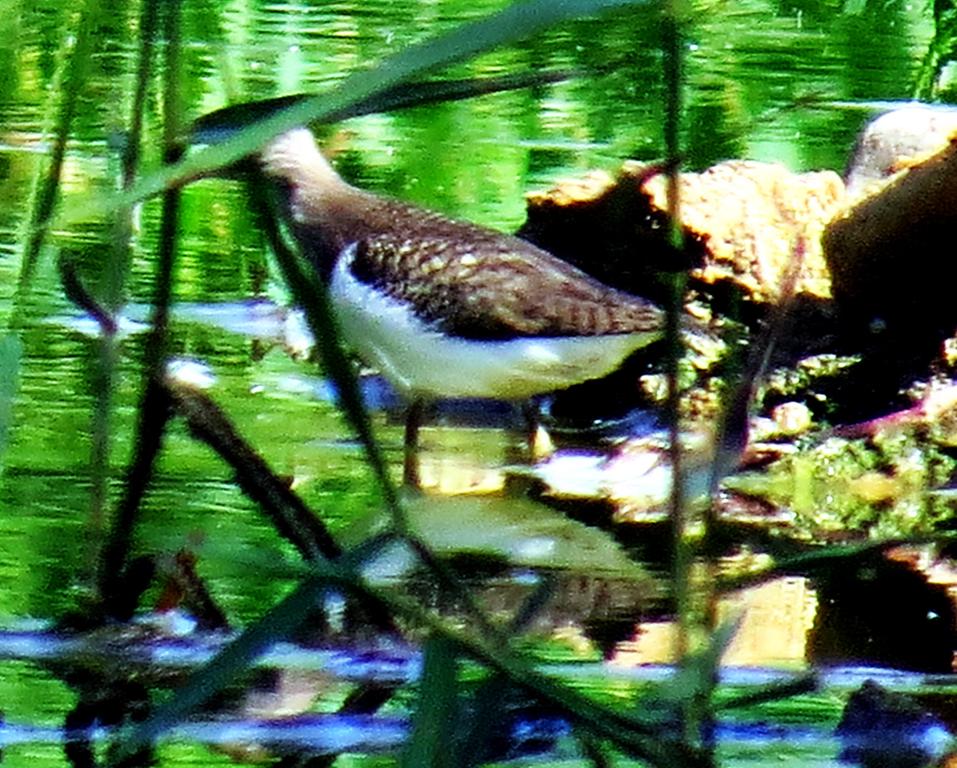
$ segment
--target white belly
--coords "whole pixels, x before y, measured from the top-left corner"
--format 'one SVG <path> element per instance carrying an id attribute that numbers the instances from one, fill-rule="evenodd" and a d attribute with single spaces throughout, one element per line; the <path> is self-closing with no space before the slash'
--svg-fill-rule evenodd
<path id="1" fill-rule="evenodd" d="M 423 323 L 404 304 L 374 291 L 370 286 L 355 279 L 347 269 L 347 258 L 341 258 L 332 275 L 330 293 L 342 333 L 347 343 L 367 364 L 376 368 L 404 395 L 427 395 L 444 398 L 479 397 L 498 399 L 524 399 L 537 394 L 556 390 L 610 373 L 634 350 L 650 342 L 657 333 L 578 337 L 530 337 L 499 341 L 484 341 L 445 336 Z"/>

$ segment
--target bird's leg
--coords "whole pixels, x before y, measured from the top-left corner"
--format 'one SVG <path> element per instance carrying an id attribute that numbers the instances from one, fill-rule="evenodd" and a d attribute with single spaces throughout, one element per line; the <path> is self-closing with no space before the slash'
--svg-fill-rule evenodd
<path id="1" fill-rule="evenodd" d="M 420 398 L 415 398 L 410 402 L 406 412 L 404 439 L 403 483 L 407 488 L 421 489 L 421 480 L 419 470 L 419 433 L 425 406 L 424 401 Z"/>
<path id="2" fill-rule="evenodd" d="M 538 407 L 531 401 L 524 401 L 516 405 L 521 414 L 520 445 L 513 432 L 507 453 L 507 460 L 511 463 L 532 465 L 550 455 L 553 449 L 549 436 L 540 423 Z M 523 498 L 527 496 L 532 484 L 530 478 L 522 473 L 506 472 L 505 476 L 504 495 L 511 498 Z"/>
<path id="3" fill-rule="evenodd" d="M 550 437 L 540 421 L 538 408 L 532 400 L 522 402 L 521 409 L 524 422 L 525 434 L 526 460 L 531 464 L 546 458 L 555 450 Z"/>

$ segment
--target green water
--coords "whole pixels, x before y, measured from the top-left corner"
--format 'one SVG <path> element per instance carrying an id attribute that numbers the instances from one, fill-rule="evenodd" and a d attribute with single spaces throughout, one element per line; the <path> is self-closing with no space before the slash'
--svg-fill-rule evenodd
<path id="1" fill-rule="evenodd" d="M 657 19 L 641 8 L 572 24 L 443 72 L 450 77 L 493 75 L 517 70 L 616 64 L 607 75 L 443 105 L 355 119 L 323 131 L 340 167 L 355 183 L 508 231 L 523 222 L 525 193 L 598 167 L 613 171 L 624 158 L 652 159 L 662 157 L 662 77 Z M 702 2 L 696 2 L 688 31 L 684 128 L 684 162 L 695 169 L 732 156 L 783 162 L 795 170 L 842 167 L 865 112 L 836 102 L 906 98 L 932 27 L 924 4 L 868 3 L 860 14 L 845 13 L 838 2 Z M 47 242 L 25 303 L 18 311 L 23 354 L 8 446 L 0 459 L 0 625 L 55 617 L 75 607 L 88 588 L 102 523 L 91 517 L 90 434 L 99 345 L 71 323 L 78 313 L 63 296 L 55 264 L 58 257 L 71 257 L 94 288 L 109 241 L 108 227 L 94 223 L 55 231 Z M 191 117 L 238 99 L 327 89 L 351 72 L 417 41 L 505 6 L 488 0 L 319 3 L 186 2 L 183 97 Z M 338 528 L 378 503 L 362 458 L 330 402 L 294 391 L 293 383 L 317 373 L 314 366 L 291 359 L 281 348 L 203 323 L 176 321 L 173 331 L 174 354 L 205 361 L 218 379 L 211 393 L 277 472 L 296 479 L 296 489 Z M 174 424 L 136 538 L 139 551 L 173 551 L 188 544 L 198 551 L 204 575 L 230 616 L 251 620 L 288 587 L 245 563 L 295 557 L 234 486 L 228 468 Z M 20 242 L 34 182 L 50 150 L 48 134 L 61 92 L 58 80 L 83 3 L 0 3 L 7 28 L 0 45 L 0 319 L 9 325 L 20 268 Z M 286 299 L 236 185 L 208 180 L 186 190 L 175 299 L 202 304 L 266 297 Z M 121 5 L 100 18 L 95 53 L 86 76 L 63 174 L 62 204 L 67 206 L 114 188 L 118 162 L 109 140 L 128 123 L 136 63 L 138 7 Z M 111 500 L 116 501 L 129 455 L 142 374 L 143 337 L 134 334 L 121 341 L 111 419 Z M 57 725 L 72 698 L 58 682 L 17 662 L 0 667 L 4 715 L 10 720 Z M 141 211 L 129 287 L 131 302 L 149 303 L 160 205 L 150 200 Z M 161 127 L 159 92 L 154 86 L 147 108 L 145 163 L 155 168 Z M 379 419 L 383 444 L 396 465 L 400 433 Z M 58 748 L 35 755 L 30 764 L 63 764 Z M 8 752 L 8 764 L 27 764 L 27 749 Z M 181 764 L 209 759 L 185 752 Z"/>

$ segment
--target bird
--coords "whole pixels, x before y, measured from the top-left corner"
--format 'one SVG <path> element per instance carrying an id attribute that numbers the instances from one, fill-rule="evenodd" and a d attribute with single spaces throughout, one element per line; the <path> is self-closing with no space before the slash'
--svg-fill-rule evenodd
<path id="1" fill-rule="evenodd" d="M 308 127 L 296 127 L 267 142 L 252 159 L 253 172 L 274 191 L 280 214 L 303 254 L 326 285 L 344 342 L 365 363 L 381 373 L 409 405 L 406 416 L 404 478 L 407 485 L 418 485 L 417 435 L 424 405 L 434 400 L 473 398 L 528 402 L 531 397 L 602 377 L 617 369 L 628 355 L 663 336 L 664 312 L 649 300 L 611 287 L 523 239 L 356 187 L 343 179 L 324 155 Z M 216 124 L 215 113 L 204 120 L 206 126 Z"/>

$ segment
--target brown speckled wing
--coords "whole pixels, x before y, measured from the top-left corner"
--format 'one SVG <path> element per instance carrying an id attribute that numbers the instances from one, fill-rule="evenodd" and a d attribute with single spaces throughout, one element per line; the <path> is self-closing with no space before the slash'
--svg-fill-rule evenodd
<path id="1" fill-rule="evenodd" d="M 351 268 L 354 277 L 410 304 L 418 316 L 449 334 L 472 339 L 503 339 L 518 336 L 562 337 L 656 332 L 664 325 L 661 311 L 650 302 L 603 285 L 577 269 L 517 238 L 435 216 L 417 231 L 381 233 L 357 241 Z"/>

